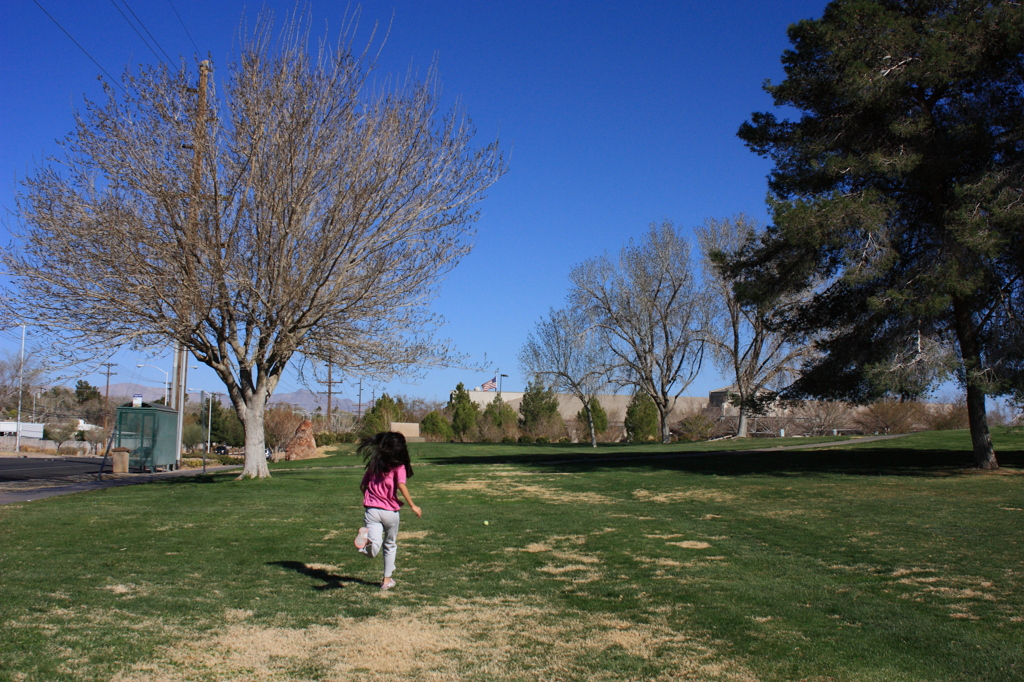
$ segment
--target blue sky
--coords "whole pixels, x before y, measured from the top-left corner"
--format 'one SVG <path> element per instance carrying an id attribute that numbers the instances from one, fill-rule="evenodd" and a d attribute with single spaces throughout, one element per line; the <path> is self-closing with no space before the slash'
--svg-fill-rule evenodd
<path id="1" fill-rule="evenodd" d="M 446 103 L 460 101 L 475 123 L 480 145 L 500 136 L 511 167 L 482 204 L 474 250 L 445 281 L 433 308 L 448 320 L 441 332 L 462 352 L 505 373 L 504 390 L 521 390 L 524 383 L 515 358 L 527 334 L 550 307 L 563 305 L 570 268 L 583 260 L 618 249 L 654 221 L 670 220 L 686 228 L 741 212 L 764 221 L 768 163 L 749 152 L 734 134 L 753 111 L 770 109 L 771 101 L 761 88 L 765 79 L 779 80 L 788 24 L 821 15 L 825 0 L 686 2 L 505 2 L 392 2 L 363 1 L 358 35 L 365 38 L 376 21 L 391 30 L 380 57 L 382 71 L 404 74 L 410 66 L 423 72 L 436 58 Z M 54 141 L 72 130 L 72 113 L 86 97 L 99 98 L 98 67 L 30 0 L 6 0 L 0 8 L 0 57 L 4 63 L 0 104 L 0 199 L 5 215 L 0 240 L 7 242 L 17 180 L 57 148 Z M 219 66 L 227 65 L 244 13 L 252 24 L 260 5 L 233 0 L 129 0 L 129 5 L 166 53 L 193 61 L 193 42 Z M 117 78 L 126 66 L 157 60 L 109 0 L 38 0 L 105 70 Z M 421 378 L 375 385 L 374 389 L 443 400 L 459 380 L 472 389 L 495 374 L 438 369 Z M 117 380 L 162 385 L 162 372 L 134 366 L 148 362 L 170 370 L 169 354 L 162 348 L 148 353 L 123 352 L 115 356 Z M 314 26 L 336 35 L 350 6 L 344 2 L 310 1 Z M 697 396 L 728 382 L 710 365 L 686 393 Z M 0 350 L 17 350 L 21 332 L 0 323 Z M 219 390 L 219 379 L 203 368 L 190 379 L 192 387 Z M 290 0 L 264 4 L 282 21 L 296 5 Z M 105 378 L 86 365 L 71 373 L 100 386 Z M 284 393 L 302 386 L 290 372 L 277 390 Z M 30 330 L 30 343 L 46 344 L 41 330 Z M 341 387 L 346 396 L 356 398 L 350 386 Z"/>

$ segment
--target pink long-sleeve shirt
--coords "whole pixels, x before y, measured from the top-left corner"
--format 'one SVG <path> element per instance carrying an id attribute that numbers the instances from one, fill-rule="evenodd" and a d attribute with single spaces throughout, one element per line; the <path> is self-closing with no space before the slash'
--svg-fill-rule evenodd
<path id="1" fill-rule="evenodd" d="M 373 476 L 368 470 L 364 475 L 361 486 L 365 486 L 364 499 L 364 506 L 394 511 L 398 511 L 402 505 L 397 496 L 399 489 L 399 485 L 406 483 L 407 477 L 404 465 L 400 465 L 383 475 Z"/>

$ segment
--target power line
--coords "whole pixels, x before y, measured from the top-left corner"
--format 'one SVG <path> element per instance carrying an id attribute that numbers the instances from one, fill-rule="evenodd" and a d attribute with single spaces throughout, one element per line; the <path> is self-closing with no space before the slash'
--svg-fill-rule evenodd
<path id="1" fill-rule="evenodd" d="M 121 85 L 100 65 L 98 61 L 89 54 L 71 35 L 37 0 L 32 1 L 50 18 L 81 51 L 106 75 L 110 82 L 127 95 L 127 93 Z"/>
<path id="2" fill-rule="evenodd" d="M 168 2 L 174 12 L 190 41 L 193 45 L 197 54 L 200 52 L 198 47 L 194 41 L 192 37 L 180 15 L 176 9 L 172 1 L 168 0 Z"/>
<path id="3" fill-rule="evenodd" d="M 153 47 L 149 43 L 114 0 L 111 0 L 111 3 L 117 10 L 133 30 L 140 39 L 159 61 L 163 61 L 163 60 Z M 169 69 L 170 65 L 168 65 Z"/>
<path id="4" fill-rule="evenodd" d="M 173 68 L 172 62 L 173 62 L 172 58 L 167 53 L 130 6 L 126 0 L 120 0 L 142 27 L 164 55 L 167 59 L 170 68 Z"/>

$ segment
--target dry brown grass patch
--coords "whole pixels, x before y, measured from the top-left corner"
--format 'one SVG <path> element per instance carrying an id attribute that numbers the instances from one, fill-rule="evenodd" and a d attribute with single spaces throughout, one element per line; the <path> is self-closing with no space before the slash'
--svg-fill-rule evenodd
<path id="1" fill-rule="evenodd" d="M 425 538 L 432 534 L 430 530 L 419 530 L 417 531 L 400 531 L 399 538 L 402 540 L 406 540 L 413 539 L 417 540 Z"/>
<path id="2" fill-rule="evenodd" d="M 487 495 L 509 500 L 528 498 L 536 499 L 555 504 L 615 504 L 615 499 L 597 493 L 587 492 L 570 492 L 555 486 L 547 486 L 534 482 L 526 483 L 516 479 L 524 476 L 519 472 L 496 472 L 489 478 L 469 478 L 465 480 L 431 484 L 429 487 L 447 491 L 472 492 L 479 492 Z"/>
<path id="3" fill-rule="evenodd" d="M 753 512 L 754 515 L 770 518 L 787 518 L 809 514 L 806 510 L 796 509 L 786 509 L 784 510 L 772 510 Z"/>
<path id="4" fill-rule="evenodd" d="M 683 541 L 679 542 L 669 542 L 665 544 L 688 549 L 705 549 L 711 547 L 710 543 L 702 541 Z"/>
<path id="5" fill-rule="evenodd" d="M 659 616 L 644 625 L 583 612 L 565 612 L 511 598 L 489 599 L 451 599 L 438 606 L 396 609 L 387 615 L 369 618 L 339 618 L 306 628 L 286 628 L 243 622 L 252 616 L 246 612 L 227 613 L 229 625 L 211 640 L 182 637 L 161 650 L 161 659 L 139 664 L 113 677 L 114 682 L 183 682 L 190 680 L 283 682 L 309 679 L 305 670 L 315 669 L 322 679 L 378 682 L 407 679 L 452 682 L 469 677 L 498 681 L 527 679 L 624 679 L 613 670 L 594 670 L 591 663 L 601 652 L 617 649 L 655 663 L 665 672 L 655 680 L 688 679 L 734 682 L 757 682 L 753 674 L 740 664 L 722 658 L 713 640 L 679 631 Z"/>
<path id="6" fill-rule="evenodd" d="M 126 598 L 132 598 L 149 594 L 149 590 L 144 586 L 133 584 L 114 584 L 104 586 L 99 589 L 101 589 Z"/>
<path id="7" fill-rule="evenodd" d="M 736 495 L 717 490 L 704 488 L 695 488 L 695 489 L 657 493 L 642 489 L 638 489 L 633 492 L 633 496 L 637 499 L 645 502 L 664 503 L 671 503 L 687 501 L 696 501 L 725 503 L 735 501 Z"/>

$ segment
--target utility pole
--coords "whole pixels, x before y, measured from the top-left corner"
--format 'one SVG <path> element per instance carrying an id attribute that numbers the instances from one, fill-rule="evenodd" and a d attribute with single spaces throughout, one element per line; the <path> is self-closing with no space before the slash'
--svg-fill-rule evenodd
<path id="1" fill-rule="evenodd" d="M 327 388 L 327 402 L 326 421 L 328 430 L 334 430 L 332 418 L 333 410 L 333 387 L 334 383 L 341 384 L 345 382 L 341 379 L 337 380 L 333 380 L 333 359 L 329 357 L 327 364 L 327 378 L 326 382 Z"/>
<path id="2" fill-rule="evenodd" d="M 361 419 L 362 409 L 362 379 L 359 380 L 358 401 L 357 411 L 358 413 L 358 418 Z"/>
<path id="3" fill-rule="evenodd" d="M 197 96 L 197 104 L 194 122 L 192 146 L 193 152 L 193 160 L 189 206 L 188 227 L 194 237 L 199 235 L 199 208 L 202 196 L 202 167 L 206 136 L 208 78 L 213 69 L 212 60 L 202 60 L 199 65 L 199 82 Z M 174 391 L 172 395 L 173 408 L 177 410 L 177 423 L 175 444 L 176 458 L 180 467 L 181 441 L 182 443 L 185 396 L 187 384 L 187 351 L 180 343 L 176 342 L 174 367 L 175 377 Z"/>
<path id="4" fill-rule="evenodd" d="M 193 160 L 191 176 L 191 190 L 189 196 L 188 226 L 193 235 L 197 235 L 199 230 L 199 210 L 202 194 L 202 167 L 206 136 L 208 79 L 213 67 L 211 60 L 202 60 L 199 65 L 199 83 L 197 93 L 197 106 L 194 121 L 192 145 L 193 153 Z M 175 347 L 174 373 L 175 380 L 171 407 L 180 411 L 183 407 L 184 402 L 182 394 L 186 385 L 187 363 L 187 351 L 176 342 Z"/>
<path id="5" fill-rule="evenodd" d="M 114 363 L 103 363 L 100 365 L 107 368 L 105 373 L 106 375 L 106 383 L 104 409 L 104 421 L 103 426 L 105 434 L 108 432 L 109 398 L 110 376 L 117 374 L 111 371 L 112 366 L 113 367 L 117 365 Z"/>

